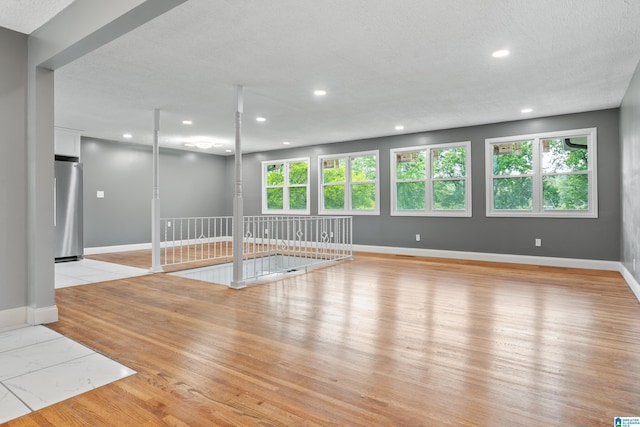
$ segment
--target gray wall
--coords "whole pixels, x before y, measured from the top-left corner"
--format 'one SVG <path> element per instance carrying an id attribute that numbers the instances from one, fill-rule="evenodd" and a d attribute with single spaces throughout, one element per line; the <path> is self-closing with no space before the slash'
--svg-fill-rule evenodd
<path id="1" fill-rule="evenodd" d="M 152 147 L 133 144 L 126 144 L 83 137 L 81 145 L 81 159 L 84 170 L 84 248 L 151 242 L 152 159 Z M 226 182 L 225 159 L 214 155 L 168 149 L 160 149 L 160 196 L 162 217 L 220 216 L 225 214 L 227 202 L 223 194 Z M 104 190 L 105 196 L 102 200 L 96 197 L 97 190 Z"/>
<path id="2" fill-rule="evenodd" d="M 27 36 L 0 27 L 0 104 L 0 310 L 27 306 L 27 209 L 26 190 L 27 186 L 26 163 L 26 132 L 27 120 L 26 116 L 27 92 Z"/>
<path id="3" fill-rule="evenodd" d="M 354 216 L 354 244 L 494 253 L 605 260 L 620 260 L 620 254 L 619 109 L 600 111 L 453 129 L 339 143 L 245 155 L 243 163 L 245 215 L 260 215 L 261 161 L 309 156 L 311 160 L 311 214 L 318 213 L 318 155 L 379 149 L 381 214 L 377 216 Z M 598 179 L 599 217 L 595 219 L 535 218 L 486 218 L 485 213 L 485 197 L 484 150 L 486 138 L 574 129 L 598 127 Z M 390 186 L 389 153 L 390 148 L 462 141 L 471 140 L 472 160 L 473 218 L 398 217 L 390 217 Z M 227 159 L 228 171 L 233 171 L 233 157 Z M 542 247 L 534 247 L 535 238 L 542 238 Z M 226 193 L 233 195 L 232 178 Z M 421 234 L 421 242 L 414 242 L 417 233 Z"/>
<path id="4" fill-rule="evenodd" d="M 620 126 L 621 137 L 622 187 L 622 230 L 621 237 L 622 255 L 621 259 L 625 266 L 633 275 L 636 280 L 640 282 L 640 65 L 639 65 L 622 102 Z"/>

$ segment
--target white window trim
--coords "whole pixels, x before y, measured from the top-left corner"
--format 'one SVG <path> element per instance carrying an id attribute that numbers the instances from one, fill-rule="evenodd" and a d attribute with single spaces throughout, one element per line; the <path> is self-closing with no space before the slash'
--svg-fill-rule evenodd
<path id="1" fill-rule="evenodd" d="M 597 127 L 580 129 L 521 135 L 485 139 L 485 146 L 486 208 L 486 217 L 533 217 L 556 218 L 598 218 L 597 177 Z M 585 211 L 557 210 L 544 212 L 542 204 L 542 179 L 543 175 L 540 154 L 540 139 L 567 137 L 573 136 L 587 136 L 589 140 L 588 150 L 589 168 L 587 172 L 589 183 L 588 193 L 589 201 L 589 209 Z M 533 169 L 531 174 L 521 176 L 533 176 L 533 209 L 528 211 L 512 210 L 493 210 L 493 153 L 492 146 L 497 143 L 518 142 L 521 141 L 533 141 Z"/>
<path id="2" fill-rule="evenodd" d="M 471 141 L 457 142 L 408 147 L 396 148 L 390 150 L 390 175 L 391 179 L 390 194 L 390 216 L 397 216 L 447 217 L 471 217 L 472 213 L 471 146 Z M 431 150 L 439 149 L 463 147 L 466 151 L 465 161 L 466 174 L 464 178 L 465 184 L 465 210 L 433 210 L 432 189 Z M 409 151 L 427 151 L 425 190 L 425 206 L 424 210 L 397 210 L 397 194 L 396 153 L 407 152 Z"/>
<path id="3" fill-rule="evenodd" d="M 318 214 L 321 215 L 380 215 L 380 184 L 379 150 L 347 153 L 319 156 L 318 159 Z M 375 209 L 369 210 L 355 210 L 351 209 L 351 176 L 351 159 L 354 157 L 364 157 L 371 155 L 375 156 L 376 164 L 375 195 L 376 200 Z M 345 209 L 324 209 L 323 186 L 323 162 L 326 160 L 333 160 L 336 159 L 345 159 Z"/>
<path id="4" fill-rule="evenodd" d="M 261 166 L 261 186 L 262 214 L 266 215 L 271 214 L 300 215 L 310 215 L 310 206 L 311 202 L 310 197 L 310 157 L 305 157 L 303 158 L 297 158 L 278 160 L 274 160 L 262 161 Z M 307 174 L 306 195 L 307 205 L 305 210 L 293 209 L 289 209 L 288 175 L 290 163 L 301 163 L 306 161 L 307 165 Z M 285 163 L 285 176 L 283 202 L 286 206 L 282 209 L 269 209 L 267 206 L 267 196 L 266 191 L 267 187 L 266 176 L 266 169 L 267 165 L 276 164 L 279 163 Z"/>

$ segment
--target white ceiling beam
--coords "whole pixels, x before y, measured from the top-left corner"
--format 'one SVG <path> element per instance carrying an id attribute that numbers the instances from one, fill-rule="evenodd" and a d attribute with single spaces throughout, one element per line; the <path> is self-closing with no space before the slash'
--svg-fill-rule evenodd
<path id="1" fill-rule="evenodd" d="M 77 0 L 52 19 L 29 36 L 29 49 L 30 63 L 51 70 L 57 69 L 75 60 L 121 36 L 183 3 L 188 0 L 111 0 L 107 2 L 103 0 Z"/>

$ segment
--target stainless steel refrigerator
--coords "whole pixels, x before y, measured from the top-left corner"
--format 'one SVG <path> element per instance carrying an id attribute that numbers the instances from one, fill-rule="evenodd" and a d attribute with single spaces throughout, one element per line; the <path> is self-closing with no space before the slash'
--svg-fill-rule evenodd
<path id="1" fill-rule="evenodd" d="M 83 232 L 82 165 L 77 161 L 73 160 L 69 161 L 56 159 L 55 163 L 54 202 L 55 258 L 56 262 L 76 260 L 83 258 Z"/>

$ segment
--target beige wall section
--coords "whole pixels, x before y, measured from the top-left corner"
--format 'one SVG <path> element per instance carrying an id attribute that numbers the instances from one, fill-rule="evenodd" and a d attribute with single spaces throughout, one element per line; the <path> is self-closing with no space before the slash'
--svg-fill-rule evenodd
<path id="1" fill-rule="evenodd" d="M 100 0 L 77 0 L 29 37 L 0 28 L 0 48 L 8 47 L 15 50 L 22 63 L 21 70 L 11 69 L 12 75 L 5 80 L 4 63 L 0 80 L 0 88 L 14 88 L 10 97 L 2 93 L 0 108 L 5 109 L 5 103 L 10 103 L 13 116 L 3 115 L 0 121 L 12 141 L 2 141 L 3 146 L 0 158 L 3 174 L 11 174 L 11 178 L 0 181 L 0 197 L 7 200 L 0 208 L 0 217 L 16 220 L 15 227 L 3 230 L 2 246 L 8 242 L 19 256 L 11 263 L 7 257 L 0 260 L 0 329 L 26 322 L 35 324 L 57 321 L 54 286 L 53 221 L 54 108 L 54 70 L 96 49 L 164 13 L 187 0 L 114 0 L 107 2 Z M 0 251 L 7 252 L 8 248 L 1 246 Z M 24 311 L 24 322 L 18 314 Z M 12 121 L 5 127 L 4 119 Z M 23 38 L 14 43 L 13 38 Z"/>

